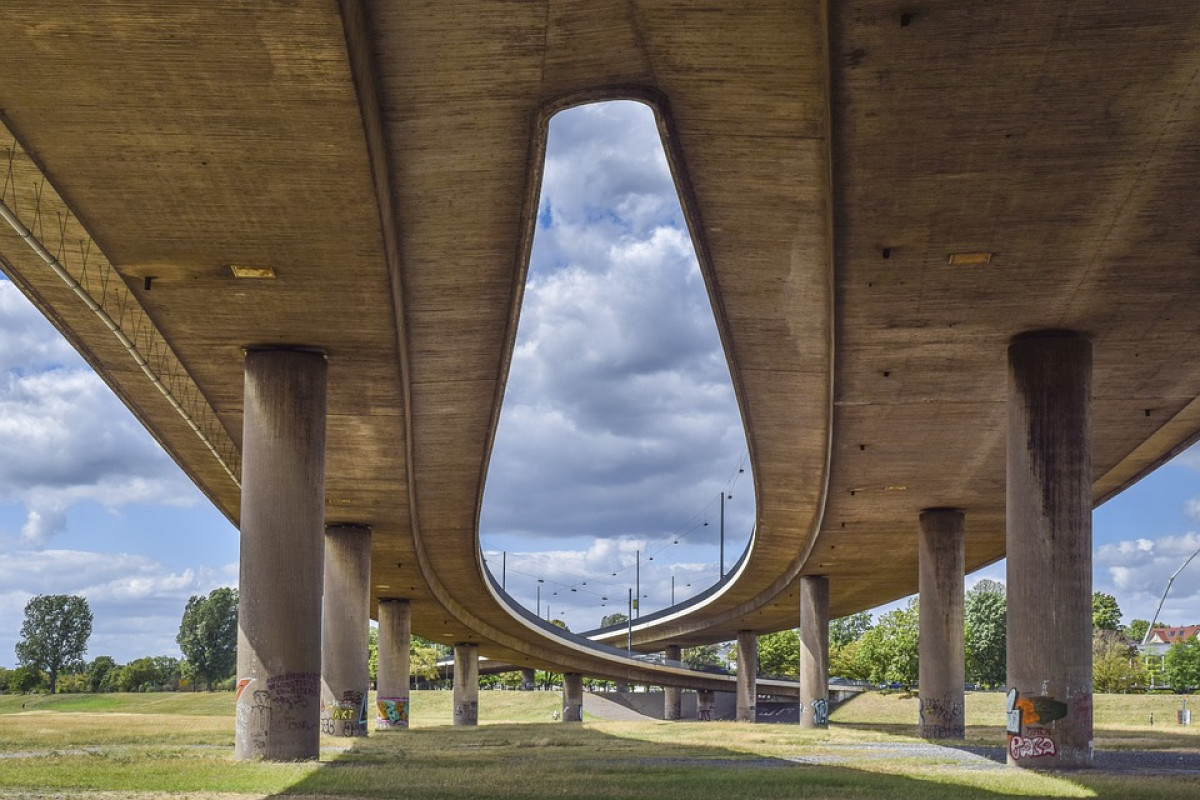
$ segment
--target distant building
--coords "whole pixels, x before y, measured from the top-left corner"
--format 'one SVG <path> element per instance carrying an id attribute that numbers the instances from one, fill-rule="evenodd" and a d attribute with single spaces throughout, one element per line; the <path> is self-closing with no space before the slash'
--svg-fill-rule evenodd
<path id="1" fill-rule="evenodd" d="M 1194 636 L 1200 636 L 1200 625 L 1191 625 L 1176 627 L 1157 627 L 1153 629 L 1145 645 L 1140 647 L 1142 654 L 1164 656 L 1172 644 L 1185 641 Z"/>

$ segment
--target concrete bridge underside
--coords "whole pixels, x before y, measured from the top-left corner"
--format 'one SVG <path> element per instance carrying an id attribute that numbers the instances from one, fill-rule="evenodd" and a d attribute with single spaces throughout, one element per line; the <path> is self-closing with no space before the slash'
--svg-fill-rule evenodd
<path id="1" fill-rule="evenodd" d="M 754 545 L 736 579 L 701 605 L 634 630 L 634 649 L 650 651 L 796 626 L 803 577 L 826 576 L 832 617 L 868 608 L 917 590 L 919 513 L 949 507 L 965 512 L 964 567 L 971 571 L 1005 556 L 1008 342 L 1025 331 L 1052 328 L 1081 332 L 1092 340 L 1090 502 L 1101 503 L 1195 440 L 1200 430 L 1200 164 L 1200 5 L 1184 0 L 1125 7 L 1095 0 L 1063 5 L 1026 0 L 925 3 L 910 12 L 887 2 L 633 0 L 398 4 L 372 0 L 61 5 L 10 0 L 0 27 L 3 202 L 18 222 L 0 227 L 0 266 L 70 339 L 221 510 L 241 523 L 245 348 L 317 347 L 328 356 L 324 520 L 371 527 L 371 600 L 408 599 L 413 632 L 514 663 L 640 682 L 662 681 L 658 670 L 552 638 L 508 608 L 489 587 L 478 554 L 477 516 L 513 342 L 535 217 L 547 118 L 569 104 L 612 98 L 639 98 L 656 108 L 728 356 L 749 442 L 759 507 Z M 271 279 L 235 278 L 230 265 L 273 269 Z M 679 673 L 680 685 L 708 690 L 719 680 Z"/>

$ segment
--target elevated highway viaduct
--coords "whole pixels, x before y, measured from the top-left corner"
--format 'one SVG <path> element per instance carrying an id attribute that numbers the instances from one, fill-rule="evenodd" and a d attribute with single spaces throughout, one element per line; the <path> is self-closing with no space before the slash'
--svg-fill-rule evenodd
<path id="1" fill-rule="evenodd" d="M 213 502 L 243 531 L 238 754 L 292 759 L 316 756 L 323 578 L 327 620 L 378 615 L 399 671 L 407 630 L 520 665 L 711 691 L 728 679 L 648 664 L 552 635 L 517 610 L 490 584 L 478 552 L 478 511 L 513 343 L 535 216 L 548 117 L 570 104 L 629 97 L 654 106 L 708 288 L 744 419 L 758 499 L 756 535 L 740 569 L 702 602 L 635 627 L 633 649 L 647 652 L 795 627 L 808 631 L 803 672 L 822 688 L 824 622 L 922 589 L 926 666 L 945 665 L 942 675 L 921 675 L 928 735 L 954 735 L 962 720 L 934 710 L 954 707 L 962 574 L 1008 556 L 1012 760 L 1042 766 L 1090 761 L 1090 510 L 1193 442 L 1200 431 L 1200 208 L 1200 6 L 1188 0 L 1149 4 L 993 2 L 626 0 L 450 3 L 329 0 L 62 4 L 9 0 L 0 13 L 0 112 L 4 126 L 0 266 L 65 334 Z M 1040 726 L 1023 708 L 1028 695 L 1044 697 L 1063 715 Z"/>

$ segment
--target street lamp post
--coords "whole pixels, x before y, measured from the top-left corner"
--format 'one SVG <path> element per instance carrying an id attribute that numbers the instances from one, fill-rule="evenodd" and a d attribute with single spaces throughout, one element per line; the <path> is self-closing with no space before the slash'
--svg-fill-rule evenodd
<path id="1" fill-rule="evenodd" d="M 1143 647 L 1147 644 L 1162 607 L 1174 581 L 1179 575 L 1197 555 L 1200 555 L 1200 548 L 1196 552 L 1192 553 L 1176 571 L 1172 574 L 1167 583 L 1163 594 L 1148 627 L 1142 643 Z"/>

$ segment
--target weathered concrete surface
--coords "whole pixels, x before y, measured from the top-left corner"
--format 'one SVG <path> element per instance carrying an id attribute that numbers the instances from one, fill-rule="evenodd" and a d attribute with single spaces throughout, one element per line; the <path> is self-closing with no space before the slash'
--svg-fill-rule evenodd
<path id="1" fill-rule="evenodd" d="M 738 659 L 737 678 L 737 722 L 754 722 L 756 718 L 757 678 L 758 667 L 757 652 L 757 635 L 752 631 L 739 631 L 737 638 Z"/>
<path id="2" fill-rule="evenodd" d="M 478 671 L 478 645 L 473 643 L 458 643 L 454 647 L 453 710 L 453 726 L 473 726 L 478 724 L 478 694 L 479 690 Z"/>
<path id="3" fill-rule="evenodd" d="M 964 513 L 957 509 L 940 508 L 926 510 L 920 514 L 919 563 L 919 611 L 920 615 L 919 650 L 919 732 L 924 739 L 962 739 L 965 734 L 964 689 L 965 685 L 964 614 Z"/>
<path id="4" fill-rule="evenodd" d="M 1093 754 L 1092 669 L 1092 632 L 1091 441 L 1092 344 L 1086 336 L 1064 330 L 1027 333 L 1013 340 L 1008 349 L 1007 596 L 1007 667 L 1009 694 L 1009 763 L 1034 768 L 1090 766 Z"/>
<path id="5" fill-rule="evenodd" d="M 369 678 L 369 622 L 371 533 L 369 527 L 357 525 L 329 525 L 325 531 L 323 598 L 321 724 L 323 733 L 334 736 L 362 736 L 367 734 Z"/>
<path id="6" fill-rule="evenodd" d="M 829 673 L 828 662 L 829 588 L 829 580 L 823 576 L 806 576 L 800 579 L 800 655 L 799 672 L 800 694 L 800 727 L 827 727 L 829 707 L 828 688 Z"/>
<path id="7" fill-rule="evenodd" d="M 562 722 L 582 722 L 583 702 L 583 676 L 578 673 L 563 673 L 562 707 Z"/>
<path id="8" fill-rule="evenodd" d="M 376 730 L 404 729 L 409 725 L 411 618 L 411 608 L 408 600 L 386 599 L 380 601 L 378 607 L 379 632 L 378 636 Z"/>
<path id="9" fill-rule="evenodd" d="M 679 686 L 667 685 L 664 688 L 664 702 L 663 719 L 673 721 L 682 719 L 682 690 Z M 682 648 L 678 645 L 668 645 L 664 651 L 665 660 L 679 662 L 682 656 Z"/>
<path id="10" fill-rule="evenodd" d="M 324 507 L 326 361 L 321 353 L 288 350 L 256 350 L 245 356 L 245 379 L 238 650 L 235 750 L 236 758 L 284 761 L 319 757 Z"/>

